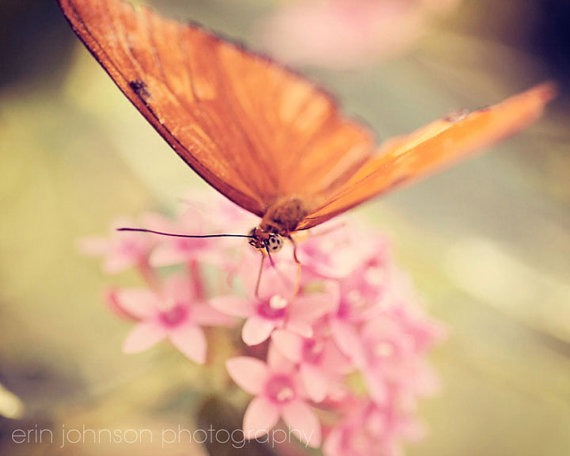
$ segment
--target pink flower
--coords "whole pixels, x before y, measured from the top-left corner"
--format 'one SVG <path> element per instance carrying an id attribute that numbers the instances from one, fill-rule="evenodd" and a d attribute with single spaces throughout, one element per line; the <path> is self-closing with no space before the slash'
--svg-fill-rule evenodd
<path id="1" fill-rule="evenodd" d="M 433 15 L 447 12 L 454 7 L 458 0 L 304 0 L 285 5 L 265 20 L 261 32 L 261 38 L 275 55 L 281 59 L 294 64 L 305 64 L 337 68 L 344 68 L 369 64 L 380 59 L 390 58 L 406 50 L 423 32 Z"/>
<path id="2" fill-rule="evenodd" d="M 398 444 L 400 439 L 417 440 L 423 433 L 423 428 L 408 414 L 398 410 L 395 404 L 389 404 L 385 406 L 380 406 L 363 398 L 352 398 L 345 405 L 342 411 L 342 418 L 329 432 L 323 445 L 323 456 L 397 456 L 402 454 Z"/>
<path id="3" fill-rule="evenodd" d="M 220 196 L 217 192 L 212 192 L 216 195 L 208 199 L 209 214 L 213 212 L 219 215 L 217 219 L 213 221 L 213 225 L 217 232 L 225 232 L 230 226 L 232 234 L 247 233 L 253 228 L 259 224 L 259 218 L 234 203 L 228 199 Z"/>
<path id="4" fill-rule="evenodd" d="M 284 280 L 278 267 L 269 267 L 263 271 L 263 287 L 260 288 L 258 297 L 254 295 L 255 285 L 246 283 L 246 289 L 251 295 L 246 299 L 231 295 L 215 297 L 210 300 L 210 305 L 225 314 L 247 319 L 242 329 L 242 339 L 248 345 L 255 345 L 266 341 L 275 329 L 282 328 L 306 337 L 311 337 L 313 333 L 312 324 L 324 315 L 335 310 L 338 303 L 338 290 L 334 284 L 328 284 L 323 292 L 293 294 L 294 290 L 289 281 Z"/>
<path id="5" fill-rule="evenodd" d="M 367 307 L 373 307 L 380 303 L 391 283 L 390 279 L 393 263 L 388 240 L 382 236 L 353 225 L 348 229 L 343 225 L 335 225 L 331 223 L 321 228 L 321 232 L 315 231 L 299 244 L 297 253 L 303 267 L 303 275 L 309 276 L 308 280 L 336 279 L 339 283 L 341 288 L 341 304 L 338 311 L 348 317 L 349 312 L 351 320 L 369 319 L 370 315 L 363 313 Z"/>
<path id="6" fill-rule="evenodd" d="M 256 438 L 264 435 L 275 426 L 281 417 L 288 426 L 290 432 L 309 446 L 316 447 L 321 443 L 321 431 L 318 419 L 314 412 L 306 403 L 306 397 L 300 382 L 298 372 L 292 363 L 288 363 L 274 355 L 270 357 L 268 364 L 255 358 L 247 357 L 238 357 L 230 359 L 226 362 L 228 372 L 232 379 L 244 390 L 255 397 L 250 403 L 244 415 L 243 428 L 245 437 L 249 439 Z"/>
<path id="7" fill-rule="evenodd" d="M 362 259 L 359 265 L 350 275 L 340 282 L 341 294 L 341 305 L 338 311 L 354 322 L 366 321 L 380 312 L 387 303 L 392 285 L 391 279 L 392 273 L 392 261 L 387 246 L 382 244 L 376 245 L 370 242 L 368 255 Z"/>
<path id="8" fill-rule="evenodd" d="M 388 385 L 407 381 L 406 375 L 412 373 L 407 369 L 409 364 L 414 361 L 413 341 L 400 332 L 397 324 L 386 318 L 377 318 L 363 326 L 361 337 L 361 341 L 365 357 L 363 365 L 359 366 L 364 376 L 371 398 L 378 403 L 386 401 Z"/>
<path id="9" fill-rule="evenodd" d="M 230 376 L 240 387 L 254 396 L 246 410 L 243 425 L 246 438 L 262 437 L 282 419 L 303 443 L 315 447 L 321 445 L 321 425 L 313 408 L 320 408 L 327 438 L 322 448 L 325 456 L 356 455 L 396 456 L 402 440 L 417 438 L 421 431 L 414 419 L 417 399 L 434 391 L 438 383 L 426 360 L 426 353 L 442 335 L 442 329 L 424 314 L 405 275 L 394 265 L 387 238 L 352 225 L 349 230 L 337 221 L 314 230 L 295 234 L 296 252 L 302 267 L 293 262 L 293 243 L 286 242 L 283 251 L 270 257 L 262 255 L 249 247 L 246 239 L 177 239 L 144 233 L 115 232 L 109 240 L 88 241 L 82 245 L 89 253 L 104 256 L 109 272 L 134 267 L 144 280 L 146 288 L 126 289 L 114 288 L 108 295 L 108 306 L 118 315 L 136 323 L 122 346 L 126 353 L 140 352 L 165 339 L 198 364 L 206 362 L 207 342 L 204 326 L 231 327 L 226 340 L 235 340 L 235 317 L 245 319 L 240 335 L 248 347 L 236 346 L 242 355 L 227 361 L 226 366 Z M 231 233 L 247 233 L 255 223 L 248 214 L 225 200 L 203 202 L 203 197 L 199 203 L 185 202 L 186 211 L 173 220 L 160 216 L 149 216 L 140 224 L 121 222 L 123 226 L 138 227 L 183 234 L 213 234 L 227 232 L 222 226 L 232 226 Z"/>
<path id="10" fill-rule="evenodd" d="M 341 351 L 358 365 L 362 365 L 365 357 L 361 340 L 360 325 L 383 313 L 390 304 L 395 292 L 394 272 L 387 246 L 383 243 L 371 243 L 371 247 L 366 256 L 362 256 L 359 266 L 355 268 L 349 276 L 339 280 L 340 297 L 337 311 L 329 316 L 329 323 L 332 335 Z"/>
<path id="11" fill-rule="evenodd" d="M 150 263 L 154 266 L 164 266 L 197 262 L 217 264 L 223 262 L 223 248 L 224 239 L 218 238 L 195 238 L 162 236 L 151 254 Z M 212 226 L 202 212 L 195 207 L 189 207 L 173 221 L 165 217 L 148 228 L 158 231 L 177 234 L 199 235 L 208 234 L 218 234 Z M 146 234 L 155 237 L 160 235 Z"/>
<path id="12" fill-rule="evenodd" d="M 201 326 L 232 326 L 232 320 L 213 309 L 204 302 L 196 302 L 192 293 L 193 287 L 184 275 L 177 275 L 166 280 L 160 293 L 145 289 L 130 289 L 117 291 L 114 295 L 117 305 L 121 307 L 126 314 L 136 317 L 139 321 L 124 342 L 123 349 L 124 353 L 134 353 L 146 350 L 160 341 L 166 338 L 179 350 L 186 356 L 197 363 L 202 364 L 206 359 L 206 338 Z"/>
<path id="13" fill-rule="evenodd" d="M 402 332 L 406 334 L 413 340 L 415 352 L 418 356 L 422 356 L 438 342 L 443 341 L 446 337 L 446 330 L 444 326 L 428 317 L 421 307 L 413 305 L 413 300 L 410 298 L 399 302 L 388 310 L 390 317 L 399 322 L 400 327 Z"/>
<path id="14" fill-rule="evenodd" d="M 424 359 L 423 347 L 419 351 L 421 339 L 425 336 L 424 327 L 418 326 L 415 330 L 409 331 L 404 330 L 402 323 L 394 312 L 387 313 L 368 322 L 361 328 L 361 341 L 364 358 L 362 365 L 358 366 L 361 370 L 367 385 L 371 398 L 378 403 L 385 403 L 389 388 L 395 385 L 401 395 L 411 402 L 415 396 L 422 394 L 431 394 L 437 387 L 437 383 L 431 370 L 427 366 Z"/>
<path id="15" fill-rule="evenodd" d="M 144 268 L 148 266 L 148 259 L 151 251 L 157 241 L 156 237 L 151 237 L 144 233 L 132 232 L 116 232 L 116 228 L 137 226 L 137 224 L 127 219 L 118 219 L 113 223 L 112 234 L 108 237 L 92 237 L 82 239 L 79 244 L 79 248 L 84 254 L 103 257 L 104 261 L 103 270 L 110 274 L 117 273 L 132 267 Z M 154 220 L 154 216 L 148 216 L 142 219 L 150 220 Z"/>
<path id="16" fill-rule="evenodd" d="M 139 321 L 140 317 L 134 314 L 126 307 L 122 304 L 118 295 L 122 292 L 118 289 L 114 288 L 107 291 L 105 302 L 110 310 L 116 315 L 121 318 L 132 321 Z"/>
<path id="17" fill-rule="evenodd" d="M 321 402 L 333 388 L 341 381 L 343 374 L 350 372 L 352 368 L 347 359 L 340 351 L 334 342 L 327 333 L 327 329 L 321 326 L 321 330 L 316 332 L 314 336 L 309 338 L 284 330 L 277 330 L 272 335 L 272 343 L 282 355 L 298 366 L 300 378 L 309 397 L 315 402 Z"/>
<path id="18" fill-rule="evenodd" d="M 339 279 L 343 279 L 354 273 L 369 258 L 377 256 L 383 258 L 384 254 L 380 250 L 385 248 L 387 241 L 380 236 L 372 234 L 365 230 L 361 229 L 353 223 L 348 229 L 344 222 L 333 221 L 313 230 L 298 244 L 298 250 L 297 254 L 303 267 L 303 274 L 310 277 Z"/>
<path id="19" fill-rule="evenodd" d="M 193 191 L 182 202 L 182 210 L 173 218 L 164 217 L 160 220 L 155 220 L 153 226 L 144 227 L 159 231 L 178 234 L 197 235 L 236 234 L 245 234 L 259 222 L 256 217 L 213 191 Z M 173 237 L 161 237 L 149 260 L 153 266 L 165 266 L 177 264 L 198 262 L 212 264 L 226 268 L 229 263 L 233 263 L 233 256 L 229 254 L 231 248 L 238 247 L 248 248 L 246 240 L 220 237 L 207 238 Z"/>

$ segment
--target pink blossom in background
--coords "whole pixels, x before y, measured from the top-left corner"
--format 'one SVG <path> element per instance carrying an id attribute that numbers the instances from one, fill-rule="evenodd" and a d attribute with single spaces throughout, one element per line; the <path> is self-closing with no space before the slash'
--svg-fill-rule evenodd
<path id="1" fill-rule="evenodd" d="M 281 60 L 296 64 L 341 68 L 365 65 L 400 54 L 412 45 L 423 33 L 433 17 L 447 13 L 455 7 L 459 0 L 300 0 L 287 3 L 279 8 L 260 25 L 260 37 L 271 53 Z"/>
<path id="2" fill-rule="evenodd" d="M 417 357 L 414 351 L 414 342 L 413 337 L 401 331 L 400 324 L 387 316 L 382 316 L 365 323 L 361 329 L 360 339 L 362 344 L 362 349 L 365 355 L 362 365 L 357 366 L 362 371 L 371 399 L 380 405 L 386 401 L 391 385 L 396 384 L 403 388 L 408 388 L 408 379 L 413 379 L 411 387 L 415 385 L 421 372 L 417 372 L 416 365 Z"/>
<path id="3" fill-rule="evenodd" d="M 79 248 L 81 252 L 87 255 L 102 257 L 104 261 L 103 266 L 104 271 L 110 274 L 118 273 L 132 267 L 147 267 L 149 255 L 156 243 L 156 239 L 151 238 L 143 233 L 131 232 L 120 233 L 115 230 L 118 228 L 128 226 L 135 226 L 139 224 L 127 218 L 119 218 L 112 224 L 111 234 L 108 238 L 102 237 L 92 237 L 81 239 L 79 243 Z M 153 219 L 153 216 L 142 217 L 141 224 L 148 223 L 148 219 Z"/>
<path id="4" fill-rule="evenodd" d="M 255 396 L 246 410 L 244 417 L 244 431 L 246 438 L 256 438 L 265 434 L 276 425 L 279 418 L 283 419 L 288 426 L 290 431 L 304 443 L 313 447 L 319 446 L 321 441 L 321 431 L 318 418 L 310 406 L 306 403 L 307 398 L 299 378 L 299 371 L 294 364 L 270 351 L 270 356 L 267 364 L 257 359 L 249 357 L 240 357 L 229 359 L 227 363 L 228 373 L 235 382 L 247 392 Z"/>
<path id="5" fill-rule="evenodd" d="M 324 455 L 398 455 L 403 442 L 421 438 L 422 429 L 416 418 L 417 400 L 437 392 L 437 377 L 427 361 L 428 352 L 444 337 L 441 327 L 424 313 L 405 273 L 394 263 L 388 238 L 370 228 L 353 222 L 331 222 L 295 237 L 300 266 L 293 261 L 293 246 L 288 242 L 282 251 L 264 259 L 243 238 L 175 239 L 146 233 L 114 232 L 109 239 L 88 240 L 82 243 L 83 250 L 102 257 L 105 271 L 111 273 L 132 269 L 141 276 L 141 286 L 135 288 L 113 287 L 107 294 L 109 307 L 115 315 L 134 323 L 122 347 L 126 353 L 140 352 L 166 340 L 197 365 L 208 363 L 210 351 L 222 349 L 222 353 L 233 353 L 225 364 L 227 372 L 218 372 L 231 395 L 233 388 L 239 388 L 252 396 L 243 419 L 243 430 L 248 439 L 264 436 L 282 421 L 305 446 L 321 447 Z M 247 233 L 257 220 L 224 199 L 199 195 L 199 203 L 192 197 L 184 200 L 185 209 L 170 217 L 154 214 L 141 218 L 141 224 L 126 221 L 120 224 L 183 234 Z M 215 343 L 208 343 L 208 327 L 217 328 Z M 223 348 L 219 340 L 233 346 Z M 218 338 L 221 330 L 226 339 Z"/>
<path id="6" fill-rule="evenodd" d="M 398 456 L 402 455 L 400 440 L 415 441 L 422 437 L 425 432 L 422 426 L 410 414 L 402 413 L 395 402 L 388 402 L 382 406 L 363 398 L 349 397 L 342 405 L 343 414 L 341 420 L 328 430 L 323 447 L 323 456 Z"/>
<path id="7" fill-rule="evenodd" d="M 203 364 L 206 359 L 207 340 L 201 326 L 230 326 L 234 323 L 232 319 L 220 313 L 205 303 L 197 301 L 192 293 L 193 286 L 189 282 L 188 278 L 183 275 L 175 275 L 164 281 L 162 289 L 158 291 L 143 289 L 125 289 L 117 291 L 114 296 L 118 306 L 127 314 L 134 316 L 139 320 L 124 342 L 123 349 L 125 353 L 134 353 L 146 350 L 163 339 L 167 339 L 182 353 L 196 363 Z"/>
<path id="8" fill-rule="evenodd" d="M 354 223 L 349 227 L 343 221 L 334 221 L 314 229 L 304 236 L 298 247 L 297 254 L 307 276 L 312 273 L 314 277 L 338 279 L 344 278 L 355 272 L 367 258 L 379 256 L 377 261 L 381 261 L 383 254 L 382 249 L 388 249 L 388 241 L 381 236 L 371 235 L 366 230 Z M 359 242 L 363 237 L 371 243 Z"/>
<path id="9" fill-rule="evenodd" d="M 182 201 L 182 209 L 173 217 L 156 217 L 152 225 L 146 227 L 159 231 L 174 233 L 195 235 L 224 233 L 228 232 L 226 227 L 231 227 L 231 233 L 242 234 L 257 222 L 255 217 L 238 206 L 225 199 L 216 201 L 213 208 L 209 205 L 203 193 L 194 191 L 188 194 Z M 151 264 L 158 267 L 184 263 L 191 263 L 195 261 L 223 266 L 226 261 L 228 246 L 235 246 L 235 240 L 222 238 L 194 238 L 164 237 L 157 245 L 150 257 Z M 211 215 L 212 211 L 223 214 L 223 217 L 212 219 Z"/>
<path id="10" fill-rule="evenodd" d="M 347 357 L 343 355 L 328 332 L 325 326 L 320 326 L 312 337 L 304 337 L 286 330 L 277 330 L 272 335 L 272 344 L 284 357 L 298 366 L 299 374 L 308 396 L 315 402 L 322 402 L 326 397 L 342 379 L 345 374 L 351 372 L 353 368 Z"/>
<path id="11" fill-rule="evenodd" d="M 198 261 L 206 263 L 218 263 L 223 261 L 220 254 L 220 239 L 197 238 L 165 237 L 156 247 L 153 251 L 150 257 L 150 263 L 154 266 L 158 267 Z M 189 234 L 194 234 L 198 235 L 211 233 L 201 213 L 193 208 L 189 208 L 181 213 L 175 220 L 165 217 L 157 223 L 152 226 L 153 230 L 172 233 Z"/>

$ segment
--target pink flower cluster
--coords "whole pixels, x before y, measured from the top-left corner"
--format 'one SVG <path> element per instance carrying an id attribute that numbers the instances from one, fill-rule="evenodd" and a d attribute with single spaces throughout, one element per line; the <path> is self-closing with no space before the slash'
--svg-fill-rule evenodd
<path id="1" fill-rule="evenodd" d="M 83 242 L 84 252 L 104 257 L 105 271 L 114 273 L 131 268 L 137 269 L 146 284 L 139 288 L 111 290 L 107 300 L 115 312 L 134 321 L 135 325 L 125 341 L 123 350 L 128 353 L 140 352 L 165 339 L 196 364 L 206 363 L 208 347 L 205 327 L 223 327 L 230 331 L 241 331 L 242 344 L 234 348 L 239 355 L 226 361 L 227 372 L 236 384 L 254 397 L 245 411 L 243 430 L 247 439 L 262 437 L 282 421 L 303 444 L 321 448 L 325 455 L 398 455 L 400 442 L 420 438 L 422 430 L 415 417 L 417 398 L 435 392 L 437 380 L 426 360 L 427 351 L 442 337 L 442 328 L 426 316 L 418 305 L 404 275 L 393 263 L 388 242 L 382 235 L 344 222 L 332 222 L 296 239 L 300 266 L 293 261 L 293 245 L 288 245 L 268 261 L 261 262 L 261 254 L 248 246 L 245 239 L 220 238 L 196 239 L 166 237 L 136 232 L 114 232 L 108 239 L 90 239 Z M 139 226 L 156 230 L 191 234 L 220 233 L 220 222 L 246 234 L 257 220 L 226 201 L 204 205 L 188 203 L 184 212 L 174 219 L 149 214 L 136 223 L 119 222 L 123 226 Z"/>

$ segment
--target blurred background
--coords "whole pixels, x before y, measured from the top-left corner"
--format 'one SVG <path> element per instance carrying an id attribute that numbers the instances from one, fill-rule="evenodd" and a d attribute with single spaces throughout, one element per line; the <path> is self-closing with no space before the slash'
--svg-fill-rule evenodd
<path id="1" fill-rule="evenodd" d="M 399 264 L 410 272 L 431 314 L 448 326 L 449 338 L 431 357 L 444 385 L 440 397 L 424 401 L 419 412 L 430 430 L 426 440 L 405 450 L 410 455 L 478 455 L 557 456 L 570 454 L 570 122 L 568 90 L 570 83 L 570 3 L 565 0 L 445 0 L 377 0 L 376 11 L 344 19 L 309 1 L 229 0 L 156 0 L 148 3 L 170 17 L 196 20 L 263 51 L 276 54 L 335 93 L 346 112 L 365 120 L 381 138 L 408 132 L 457 108 L 475 108 L 493 103 L 548 78 L 557 81 L 562 91 L 545 118 L 527 131 L 495 147 L 489 153 L 374 202 L 356 211 L 392 237 Z M 208 383 L 207 372 L 200 377 L 183 358 L 165 348 L 134 356 L 123 355 L 119 349 L 129 327 L 109 312 L 103 304 L 103 290 L 115 279 L 102 274 L 99 261 L 79 255 L 76 240 L 89 235 L 107 233 L 114 217 L 175 205 L 190 186 L 203 186 L 121 94 L 72 33 L 54 0 L 0 0 L 0 355 L 0 455 L 57 454 L 204 454 L 200 448 L 158 448 L 123 445 L 95 446 L 14 445 L 12 430 L 71 427 L 160 428 L 191 422 L 198 392 Z M 370 30 L 364 41 L 355 30 Z M 339 49 L 338 36 L 349 45 Z"/>

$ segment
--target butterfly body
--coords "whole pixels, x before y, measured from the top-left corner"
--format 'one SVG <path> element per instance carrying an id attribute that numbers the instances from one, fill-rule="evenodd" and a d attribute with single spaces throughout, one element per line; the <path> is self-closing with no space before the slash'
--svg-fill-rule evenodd
<path id="1" fill-rule="evenodd" d="M 279 198 L 267 208 L 259 226 L 250 231 L 251 240 L 249 244 L 256 248 L 263 251 L 274 252 L 281 250 L 283 242 L 283 238 L 291 239 L 291 234 L 296 231 L 301 221 L 305 219 L 309 212 L 302 198 L 294 196 L 288 196 Z"/>
<path id="2" fill-rule="evenodd" d="M 195 24 L 184 24 L 164 18 L 145 7 L 135 7 L 122 0 L 57 0 L 76 33 L 124 94 L 183 160 L 213 187 L 238 205 L 261 218 L 259 225 L 250 232 L 253 247 L 274 252 L 296 231 L 312 228 L 373 198 L 418 180 L 526 127 L 540 117 L 546 104 L 556 95 L 553 84 L 541 84 L 491 107 L 437 120 L 407 135 L 388 140 L 376 147 L 370 129 L 342 114 L 331 96 L 303 77 L 271 60 L 221 38 Z"/>
<path id="3" fill-rule="evenodd" d="M 278 199 L 267 208 L 259 225 L 259 229 L 264 232 L 276 233 L 282 236 L 287 237 L 298 228 L 301 221 L 305 219 L 310 212 L 306 204 L 302 198 L 294 196 L 286 196 Z"/>

